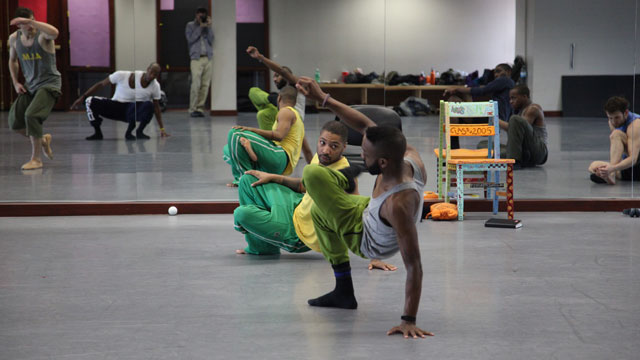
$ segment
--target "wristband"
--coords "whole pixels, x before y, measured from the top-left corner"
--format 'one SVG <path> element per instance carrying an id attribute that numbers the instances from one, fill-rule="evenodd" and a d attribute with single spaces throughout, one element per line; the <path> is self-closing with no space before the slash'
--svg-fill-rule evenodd
<path id="1" fill-rule="evenodd" d="M 325 106 L 329 98 L 331 97 L 329 93 L 327 93 L 324 98 L 324 99 L 322 103 L 322 107 L 326 107 Z"/>
<path id="2" fill-rule="evenodd" d="M 416 317 L 407 315 L 403 315 L 402 317 L 401 315 L 401 320 L 415 324 L 416 322 Z"/>

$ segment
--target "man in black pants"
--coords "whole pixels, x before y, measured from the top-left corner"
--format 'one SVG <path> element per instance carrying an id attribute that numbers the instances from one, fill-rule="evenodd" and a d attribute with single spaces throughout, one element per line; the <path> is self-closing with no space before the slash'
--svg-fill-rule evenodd
<path id="1" fill-rule="evenodd" d="M 85 139 L 90 140 L 103 140 L 103 135 L 101 129 L 102 117 L 125 122 L 129 124 L 125 134 L 125 140 L 147 139 L 151 138 L 142 132 L 155 113 L 156 120 L 160 129 L 161 137 L 170 136 L 166 132 L 162 121 L 159 101 L 161 97 L 160 86 L 156 79 L 160 73 L 161 69 L 157 63 L 151 63 L 146 71 L 116 71 L 100 82 L 96 83 L 71 105 L 72 110 L 84 100 L 86 105 L 87 114 L 90 124 L 94 127 L 95 133 Z M 110 84 L 116 85 L 115 93 L 111 99 L 90 95 L 99 89 Z M 140 123 L 137 128 L 135 137 L 132 133 L 136 125 L 136 121 Z"/>

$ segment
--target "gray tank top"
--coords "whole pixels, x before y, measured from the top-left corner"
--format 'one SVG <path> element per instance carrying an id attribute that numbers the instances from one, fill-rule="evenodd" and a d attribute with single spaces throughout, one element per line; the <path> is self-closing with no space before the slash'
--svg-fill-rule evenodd
<path id="1" fill-rule="evenodd" d="M 539 126 L 532 126 L 534 134 L 535 135 L 542 139 L 545 145 L 548 145 L 548 135 L 547 131 L 546 126 L 541 127 Z"/>
<path id="2" fill-rule="evenodd" d="M 382 194 L 376 198 L 372 198 L 363 213 L 363 233 L 360 250 L 368 259 L 378 259 L 392 257 L 399 249 L 396 231 L 391 227 L 385 224 L 380 217 L 379 213 L 382 205 L 387 198 L 393 194 L 408 189 L 414 189 L 422 199 L 423 188 L 425 184 L 420 168 L 409 158 L 403 159 L 410 163 L 414 171 L 413 181 L 399 184 Z M 422 213 L 422 201 L 421 206 L 414 215 L 414 222 L 418 222 Z"/>
<path id="3" fill-rule="evenodd" d="M 26 87 L 31 94 L 35 93 L 40 88 L 45 87 L 60 91 L 61 87 L 61 76 L 56 67 L 56 60 L 55 55 L 44 50 L 39 43 L 39 39 L 41 32 L 37 31 L 32 46 L 26 47 L 22 44 L 21 37 L 21 30 L 17 31 L 16 50 L 22 72 L 26 81 Z"/>

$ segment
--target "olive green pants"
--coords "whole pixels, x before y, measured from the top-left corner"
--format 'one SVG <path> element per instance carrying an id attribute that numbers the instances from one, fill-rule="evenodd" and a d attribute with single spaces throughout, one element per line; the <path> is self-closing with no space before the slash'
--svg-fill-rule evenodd
<path id="1" fill-rule="evenodd" d="M 9 127 L 13 130 L 19 130 L 26 129 L 26 135 L 38 138 L 42 138 L 43 134 L 43 123 L 47 118 L 61 93 L 57 89 L 45 88 L 40 88 L 33 94 L 28 93 L 20 94 L 11 106 L 8 119 Z"/>
<path id="2" fill-rule="evenodd" d="M 277 107 L 270 103 L 268 99 L 269 94 L 261 89 L 256 87 L 252 87 L 249 91 L 249 98 L 252 103 L 258 111 L 257 116 L 258 125 L 260 129 L 267 130 L 272 130 L 272 126 L 276 119 L 278 111 Z"/>
<path id="3" fill-rule="evenodd" d="M 306 165 L 303 171 L 303 183 L 307 192 L 314 201 L 311 211 L 313 221 L 320 247 L 325 258 L 334 266 L 349 261 L 349 250 L 361 257 L 365 258 L 360 249 L 363 229 L 362 215 L 371 198 L 364 196 L 347 194 L 344 190 L 348 188 L 348 181 L 342 173 L 320 165 Z"/>

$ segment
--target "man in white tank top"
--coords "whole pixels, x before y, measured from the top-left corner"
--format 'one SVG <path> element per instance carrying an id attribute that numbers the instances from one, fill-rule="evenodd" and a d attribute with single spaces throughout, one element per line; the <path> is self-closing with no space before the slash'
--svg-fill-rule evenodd
<path id="1" fill-rule="evenodd" d="M 423 337 L 434 334 L 416 327 L 416 318 L 421 293 L 422 271 L 416 224 L 420 217 L 423 203 L 422 188 L 426 180 L 426 173 L 418 151 L 406 144 L 406 140 L 399 129 L 391 127 L 377 127 L 373 121 L 360 112 L 332 98 L 321 90 L 318 84 L 310 78 L 301 77 L 296 88 L 310 98 L 323 103 L 345 123 L 363 135 L 362 153 L 366 167 L 371 174 L 377 175 L 372 198 L 356 195 L 345 194 L 344 190 L 350 188 L 359 170 L 352 167 L 337 171 L 317 165 L 307 165 L 303 172 L 303 184 L 314 203 L 311 213 L 322 253 L 331 264 L 336 278 L 336 285 L 334 291 L 307 302 L 312 306 L 357 309 L 351 274 L 348 250 L 366 259 L 378 255 L 382 258 L 391 256 L 400 250 L 407 272 L 404 309 L 400 325 L 391 328 L 386 334 L 402 333 L 405 337 Z"/>
<path id="2" fill-rule="evenodd" d="M 156 63 L 151 63 L 146 71 L 116 71 L 100 82 L 96 83 L 71 105 L 71 109 L 76 108 L 84 99 L 89 122 L 94 128 L 95 133 L 85 139 L 90 140 L 103 140 L 103 135 L 101 129 L 102 117 L 125 122 L 129 124 L 125 134 L 125 140 L 150 139 L 143 131 L 146 126 L 151 120 L 154 114 L 162 137 L 170 136 L 166 132 L 163 125 L 159 101 L 161 97 L 161 89 L 157 80 L 162 68 Z M 111 99 L 91 95 L 101 88 L 109 85 L 116 85 L 115 93 Z M 136 122 L 139 123 L 134 136 L 132 132 L 136 126 Z"/>

